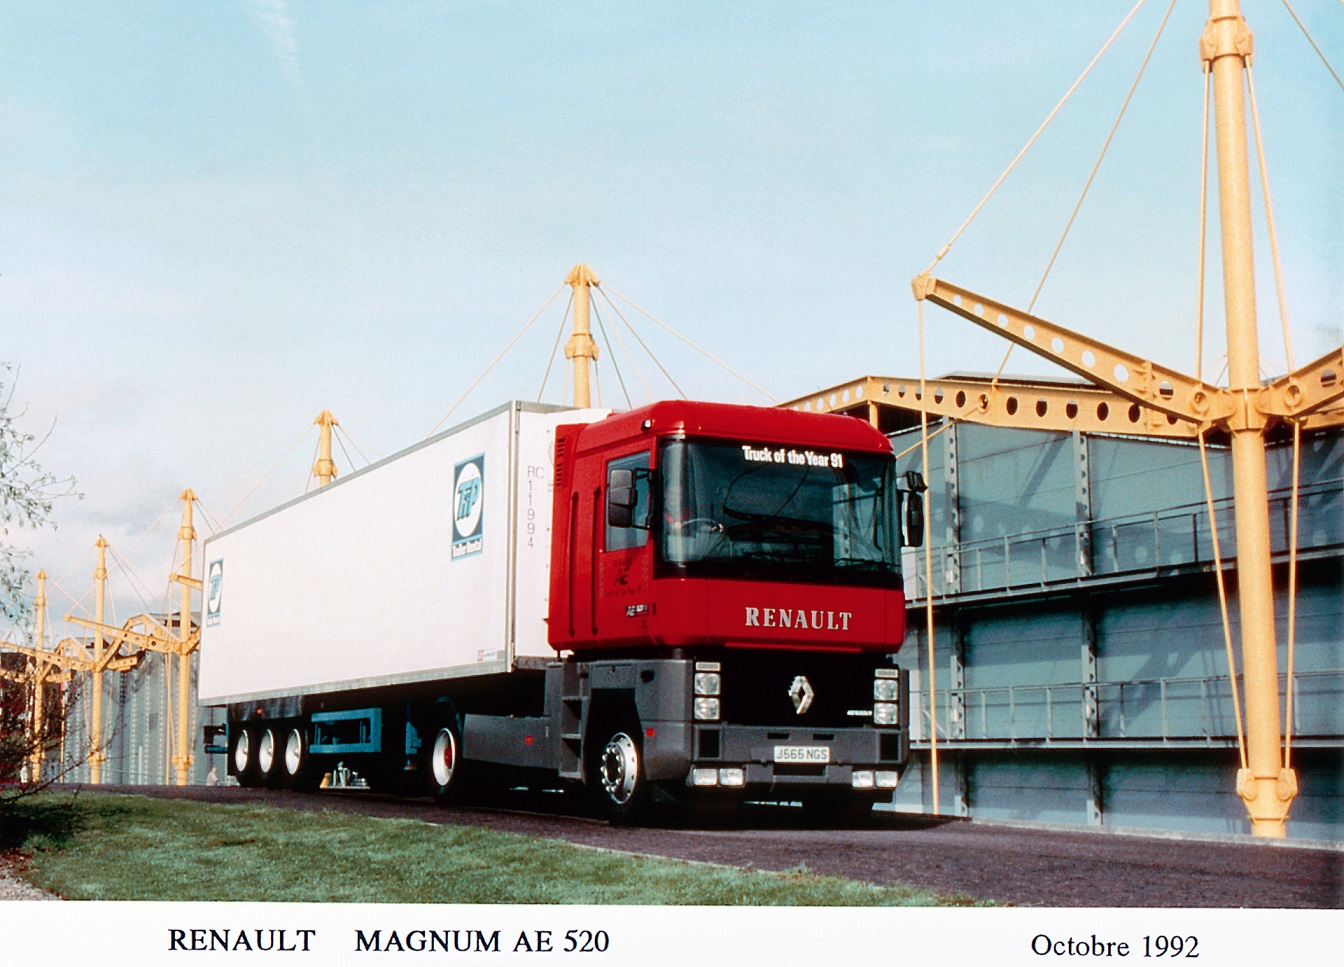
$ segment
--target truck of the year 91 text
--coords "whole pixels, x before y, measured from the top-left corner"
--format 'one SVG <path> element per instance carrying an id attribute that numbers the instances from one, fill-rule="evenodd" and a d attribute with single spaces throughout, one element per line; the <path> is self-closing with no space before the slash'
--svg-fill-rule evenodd
<path id="1" fill-rule="evenodd" d="M 460 801 L 488 782 L 583 786 L 611 821 L 631 820 L 652 803 L 718 797 L 865 810 L 895 787 L 909 754 L 909 683 L 893 659 L 906 634 L 901 548 L 922 542 L 922 479 L 898 476 L 888 440 L 855 417 L 676 400 L 622 413 L 512 402 L 207 540 L 199 687 L 201 704 L 225 708 L 227 771 L 245 786 L 312 788 L 339 766 L 360 774 L 372 788 Z"/>

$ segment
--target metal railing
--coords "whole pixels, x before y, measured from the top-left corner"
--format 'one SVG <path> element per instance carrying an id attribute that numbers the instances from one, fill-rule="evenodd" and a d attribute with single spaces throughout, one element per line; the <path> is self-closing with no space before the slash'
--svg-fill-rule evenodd
<path id="1" fill-rule="evenodd" d="M 1153 571 L 1185 565 L 1210 563 L 1214 560 L 1213 539 L 1205 503 L 1182 505 L 1155 512 L 1079 522 L 1020 534 L 932 547 L 934 597 L 1001 589 L 1043 587 L 1101 576 Z M 1313 550 L 1344 545 L 1344 480 L 1338 479 L 1301 487 L 1299 498 L 1298 550 Z M 1291 492 L 1275 491 L 1270 497 L 1272 551 L 1288 552 L 1291 521 Z M 1216 501 L 1219 551 L 1225 561 L 1236 557 L 1232 499 Z M 914 601 L 928 594 L 921 552 L 907 557 L 905 570 L 908 596 Z"/>
<path id="2" fill-rule="evenodd" d="M 1235 740 L 1237 735 L 1228 677 L 1208 676 L 1200 677 L 1172 677 L 1114 681 L 1021 684 L 948 690 L 939 695 L 939 740 L 949 742 L 1087 740 Z M 1296 738 L 1344 737 L 1344 670 L 1296 672 L 1293 679 L 1294 717 L 1292 732 Z M 921 713 L 922 736 L 930 735 L 927 696 L 912 688 L 912 700 Z"/>

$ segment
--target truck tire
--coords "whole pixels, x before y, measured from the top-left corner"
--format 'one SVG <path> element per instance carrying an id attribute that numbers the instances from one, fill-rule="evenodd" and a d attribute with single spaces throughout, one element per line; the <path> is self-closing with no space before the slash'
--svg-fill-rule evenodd
<path id="1" fill-rule="evenodd" d="M 240 786 L 246 787 L 255 786 L 258 781 L 256 746 L 254 733 L 239 723 L 229 729 L 233 735 L 230 759 L 233 771 Z"/>
<path id="2" fill-rule="evenodd" d="M 442 806 L 463 802 L 466 785 L 463 774 L 462 749 L 460 727 L 454 722 L 444 722 L 437 730 L 429 747 L 426 772 L 426 779 L 431 796 Z"/>
<path id="3" fill-rule="evenodd" d="M 641 735 L 641 730 L 631 723 L 605 730 L 605 742 L 594 747 L 592 767 L 589 771 L 590 783 L 600 811 L 607 820 L 615 825 L 634 822 L 643 815 L 648 803 L 648 782 L 644 770 Z"/>
<path id="4" fill-rule="evenodd" d="M 301 726 L 294 726 L 287 731 L 280 761 L 281 782 L 284 787 L 306 792 L 316 787 L 318 778 L 315 774 L 306 737 Z"/>
<path id="5" fill-rule="evenodd" d="M 275 788 L 280 785 L 283 772 L 282 760 L 283 756 L 279 726 L 267 726 L 260 731 L 256 747 L 256 758 L 258 779 L 269 787 Z"/>

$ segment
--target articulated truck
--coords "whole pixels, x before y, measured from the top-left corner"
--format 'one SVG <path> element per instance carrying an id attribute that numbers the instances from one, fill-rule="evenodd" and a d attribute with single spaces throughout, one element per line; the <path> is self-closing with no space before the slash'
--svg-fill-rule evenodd
<path id="1" fill-rule="evenodd" d="M 894 789 L 909 755 L 909 682 L 893 659 L 906 634 L 901 549 L 922 542 L 922 479 L 898 476 L 888 440 L 854 417 L 677 400 L 621 413 L 513 402 L 206 540 L 199 691 L 202 705 L 224 708 L 226 769 L 241 785 L 312 789 L 339 765 L 363 775 L 370 787 L 461 802 L 489 782 L 584 786 L 611 821 L 630 821 L 652 803 L 715 797 L 867 808 Z"/>

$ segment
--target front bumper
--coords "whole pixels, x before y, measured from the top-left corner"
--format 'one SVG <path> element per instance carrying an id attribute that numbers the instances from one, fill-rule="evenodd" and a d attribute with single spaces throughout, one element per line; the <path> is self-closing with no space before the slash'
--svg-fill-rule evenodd
<path id="1" fill-rule="evenodd" d="M 890 793 L 892 786 L 855 786 L 854 774 L 900 773 L 908 759 L 909 739 L 907 729 L 856 728 L 831 730 L 781 729 L 753 726 L 720 725 L 716 726 L 696 726 L 686 784 L 696 786 L 695 775 L 708 776 L 704 770 L 743 770 L 744 788 L 757 793 L 805 793 L 830 788 L 853 788 L 876 793 Z M 776 761 L 779 749 L 795 750 L 796 761 Z M 820 758 L 818 750 L 824 750 L 825 761 L 805 761 L 806 757 Z"/>

